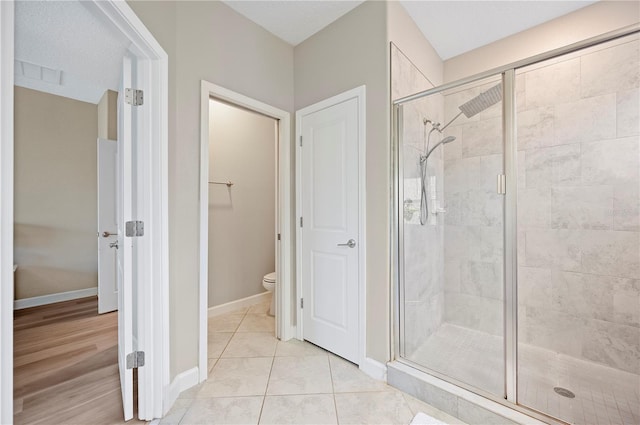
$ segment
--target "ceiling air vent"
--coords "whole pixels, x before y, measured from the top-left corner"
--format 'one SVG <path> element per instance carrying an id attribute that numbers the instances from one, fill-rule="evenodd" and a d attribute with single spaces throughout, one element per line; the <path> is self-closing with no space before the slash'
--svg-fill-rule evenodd
<path id="1" fill-rule="evenodd" d="M 30 79 L 44 82 L 56 85 L 61 85 L 62 71 L 27 62 L 15 59 L 15 75 Z"/>

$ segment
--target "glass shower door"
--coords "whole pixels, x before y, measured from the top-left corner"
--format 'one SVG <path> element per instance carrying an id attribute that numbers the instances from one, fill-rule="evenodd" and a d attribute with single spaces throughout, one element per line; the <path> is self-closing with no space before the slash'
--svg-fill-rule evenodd
<path id="1" fill-rule="evenodd" d="M 501 192 L 504 157 L 501 74 L 473 83 L 404 103 L 399 118 L 399 202 L 401 206 L 399 221 L 400 291 L 400 353 L 403 358 L 430 373 L 442 376 L 478 391 L 501 398 L 505 396 L 504 318 L 504 196 Z"/>
<path id="2" fill-rule="evenodd" d="M 638 35 L 631 35 L 520 69 L 516 77 L 519 169 L 518 202 L 518 403 L 570 423 L 640 424 L 640 122 L 638 116 L 640 72 Z"/>

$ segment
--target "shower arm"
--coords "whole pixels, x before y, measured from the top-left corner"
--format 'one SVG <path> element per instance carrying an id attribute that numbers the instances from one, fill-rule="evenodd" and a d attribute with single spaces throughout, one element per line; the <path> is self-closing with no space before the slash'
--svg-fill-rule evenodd
<path id="1" fill-rule="evenodd" d="M 438 131 L 441 133 L 450 125 L 462 114 L 463 114 L 463 111 L 460 111 L 457 115 L 441 128 L 438 128 Z"/>

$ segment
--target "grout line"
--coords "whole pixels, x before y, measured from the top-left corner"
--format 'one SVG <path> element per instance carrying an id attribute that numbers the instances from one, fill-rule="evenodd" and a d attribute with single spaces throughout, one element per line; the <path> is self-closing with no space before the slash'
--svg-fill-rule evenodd
<path id="1" fill-rule="evenodd" d="M 275 356 L 273 356 L 268 378 L 267 381 L 264 392 L 263 397 L 262 403 L 258 420 L 258 424 L 259 424 L 262 418 L 263 411 L 264 407 L 264 404 L 266 400 L 267 391 L 269 386 L 270 381 L 274 363 L 275 359 Z"/>
<path id="2" fill-rule="evenodd" d="M 338 416 L 338 412 L 336 399 L 336 395 L 333 377 L 333 372 L 332 370 L 330 357 L 327 354 L 327 359 L 328 363 L 331 382 L 332 390 L 332 396 L 334 403 L 334 409 L 336 417 L 336 424 L 340 423 Z"/>

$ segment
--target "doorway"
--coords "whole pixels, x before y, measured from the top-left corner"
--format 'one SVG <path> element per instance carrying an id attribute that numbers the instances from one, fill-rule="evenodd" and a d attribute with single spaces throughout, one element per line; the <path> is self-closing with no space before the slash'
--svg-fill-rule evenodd
<path id="1" fill-rule="evenodd" d="M 79 405 L 82 411 L 91 410 L 91 406 L 104 404 L 115 407 L 105 419 L 118 420 L 123 413 L 118 374 L 118 313 L 107 313 L 118 309 L 115 272 L 108 281 L 98 279 L 100 242 L 104 239 L 96 235 L 98 216 L 108 212 L 104 203 L 98 208 L 98 182 L 115 187 L 115 154 L 111 166 L 111 174 L 103 173 L 98 179 L 98 135 L 106 130 L 99 125 L 98 112 L 103 96 L 87 94 L 80 96 L 63 90 L 58 94 L 45 91 L 24 74 L 24 62 L 38 60 L 28 54 L 30 47 L 25 38 L 25 28 L 20 25 L 16 28 L 17 57 L 22 60 L 16 65 L 14 163 L 15 168 L 14 249 L 15 254 L 14 373 L 14 424 L 35 423 L 43 418 L 55 422 L 65 422 L 69 415 L 78 416 Z M 19 23 L 35 4 L 18 3 L 16 16 Z M 113 268 L 116 248 L 106 248 L 111 250 L 101 254 L 104 260 L 110 254 Z M 101 108 L 116 121 L 116 103 L 110 108 Z M 109 201 L 111 209 L 115 211 L 116 196 L 114 190 Z M 112 291 L 103 291 L 107 285 Z"/>
<path id="2" fill-rule="evenodd" d="M 7 424 L 13 421 L 14 364 L 13 359 L 13 311 L 14 293 L 13 280 L 14 250 L 14 183 L 19 184 L 14 178 L 14 83 L 22 76 L 30 76 L 37 84 L 48 84 L 56 90 L 70 89 L 78 95 L 89 92 L 86 82 L 67 70 L 86 67 L 91 54 L 104 54 L 95 43 L 117 40 L 118 48 L 124 48 L 129 59 L 129 82 L 117 90 L 123 93 L 125 87 L 151 94 L 145 107 L 129 112 L 121 107 L 123 119 L 133 118 L 133 125 L 124 125 L 126 137 L 121 144 L 124 158 L 130 161 L 134 148 L 136 160 L 125 165 L 118 174 L 123 187 L 128 191 L 135 187 L 137 209 L 120 216 L 118 243 L 120 252 L 130 252 L 124 271 L 131 270 L 132 262 L 136 263 L 136 299 L 132 300 L 131 283 L 121 285 L 128 291 L 120 291 L 118 330 L 118 360 L 121 376 L 132 378 L 133 370 L 127 366 L 126 358 L 130 353 L 137 359 L 139 350 L 146 354 L 145 367 L 138 369 L 139 396 L 138 417 L 145 419 L 160 417 L 171 406 L 163 406 L 163 393 L 169 382 L 167 327 L 162 325 L 168 321 L 167 276 L 167 159 L 167 55 L 125 3 L 106 1 L 102 2 L 19 2 L 3 2 L 0 8 L 0 42 L 2 62 L 0 76 L 3 96 L 0 106 L 0 129 L 2 136 L 0 155 L 2 190 L 0 194 L 1 236 L 0 260 L 2 283 L 0 313 L 2 317 L 1 352 L 0 421 Z M 43 55 L 41 63 L 16 56 L 14 61 L 14 53 L 22 55 L 21 49 L 14 45 L 14 26 L 18 35 L 22 24 L 34 32 L 40 29 L 33 21 L 39 16 L 46 18 L 53 27 L 50 34 L 59 34 L 64 31 L 79 31 L 98 22 L 102 33 L 89 33 L 90 37 L 74 37 L 74 43 L 61 43 L 70 50 L 61 55 L 59 49 L 45 47 L 42 43 L 37 45 Z M 147 238 L 129 239 L 124 230 L 124 222 L 132 219 L 131 213 L 147 224 Z M 133 413 L 133 381 L 129 378 L 130 385 L 123 386 L 124 419 L 130 419 Z M 115 67 L 124 73 L 126 60 L 113 49 L 111 59 L 121 58 Z M 46 63 L 53 58 L 75 62 L 76 67 Z M 65 25 L 64 19 L 80 16 L 73 24 Z M 22 8 L 36 7 L 21 16 Z M 61 194 L 59 202 L 72 202 Z M 61 42 L 55 37 L 48 37 L 51 43 Z M 95 148 L 97 136 L 88 142 Z M 43 13 L 45 7 L 58 9 Z M 42 123 L 34 121 L 32 126 L 39 127 Z M 83 48 L 73 51 L 72 47 L 78 45 Z M 74 8 L 75 14 L 69 12 L 65 8 Z M 136 138 L 149 132 L 149 137 Z M 133 228 L 142 231 L 142 224 Z M 134 330 L 138 339 L 133 342 Z M 128 172 L 130 180 L 123 178 Z M 95 225 L 91 232 L 95 238 Z"/>
<path id="3" fill-rule="evenodd" d="M 272 266 L 275 272 L 273 313 L 275 317 L 275 332 L 277 337 L 285 340 L 293 337 L 291 312 L 284 300 L 290 293 L 291 264 L 290 197 L 290 115 L 286 112 L 202 80 L 201 101 L 201 127 L 200 234 L 200 383 L 207 378 L 208 335 L 207 326 L 209 313 L 216 314 L 258 303 L 268 294 L 263 294 L 270 282 L 262 286 L 271 273 L 258 271 Z M 226 245 L 231 252 L 239 241 L 223 229 L 225 220 L 237 220 L 230 216 L 244 201 L 247 215 L 244 219 L 253 221 L 250 226 L 237 222 L 243 233 L 253 232 L 245 242 L 265 245 L 271 254 L 260 253 L 255 246 L 243 248 L 247 252 L 253 250 L 258 263 L 246 266 L 220 263 Z M 227 151 L 213 152 L 211 142 L 215 142 L 216 129 L 213 125 L 216 111 L 224 115 L 223 120 L 237 119 L 244 116 L 244 125 L 252 120 L 256 128 L 262 127 L 262 134 L 266 138 L 259 148 L 252 140 L 243 140 L 248 136 L 253 140 L 257 135 L 247 134 L 239 138 L 233 128 L 229 128 Z M 260 231 L 250 230 L 257 220 L 265 221 Z M 241 173 L 242 184 L 229 177 L 232 172 Z M 210 240 L 211 230 L 219 235 L 213 246 Z M 258 198 L 268 205 L 251 208 Z M 210 292 L 211 277 L 216 278 L 217 286 Z M 228 275 L 242 269 L 241 276 Z M 216 213 L 221 222 L 212 223 Z M 258 210 L 263 210 L 264 217 L 258 217 Z M 255 268 L 250 276 L 246 271 Z M 266 172 L 254 175 L 260 169 Z M 218 270 L 212 269 L 218 262 Z M 228 278 L 224 277 L 226 268 Z"/>
<path id="4" fill-rule="evenodd" d="M 275 273 L 278 224 L 275 218 L 277 214 L 277 178 L 278 120 L 211 98 L 210 102 L 209 179 L 209 283 L 208 304 L 210 309 L 218 309 L 222 306 L 264 298 L 268 299 L 273 290 L 269 276 Z M 271 308 L 267 315 L 275 316 L 275 309 Z"/>

